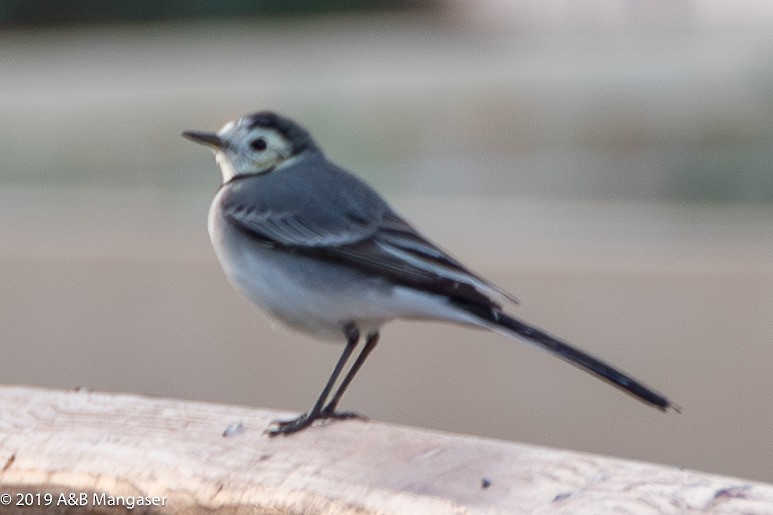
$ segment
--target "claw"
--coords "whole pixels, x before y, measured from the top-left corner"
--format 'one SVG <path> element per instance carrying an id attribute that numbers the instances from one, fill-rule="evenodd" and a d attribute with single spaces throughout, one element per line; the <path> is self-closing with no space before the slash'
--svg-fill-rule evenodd
<path id="1" fill-rule="evenodd" d="M 314 422 L 315 418 L 310 417 L 308 413 L 304 413 L 296 418 L 287 420 L 276 420 L 272 421 L 270 426 L 265 431 L 265 433 L 272 437 L 282 434 L 287 435 L 297 432 L 309 426 Z"/>
<path id="2" fill-rule="evenodd" d="M 348 411 L 338 412 L 330 410 L 323 410 L 319 418 L 338 420 L 358 419 L 364 421 L 368 420 L 368 418 L 356 412 L 352 411 Z"/>
<path id="3" fill-rule="evenodd" d="M 330 410 L 322 410 L 320 413 L 314 414 L 307 412 L 293 419 L 285 420 L 274 420 L 264 433 L 271 437 L 279 435 L 289 435 L 300 431 L 308 427 L 318 420 L 344 420 L 353 419 L 368 420 L 367 418 L 355 412 L 350 411 L 342 412 L 338 412 Z"/>

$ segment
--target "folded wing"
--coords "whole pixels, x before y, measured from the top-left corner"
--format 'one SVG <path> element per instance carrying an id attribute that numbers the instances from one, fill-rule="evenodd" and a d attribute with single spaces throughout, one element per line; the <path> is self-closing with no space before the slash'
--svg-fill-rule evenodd
<path id="1" fill-rule="evenodd" d="M 399 284 L 469 302 L 497 310 L 502 307 L 495 299 L 515 302 L 514 298 L 484 279 L 480 278 L 427 239 L 391 210 L 379 195 L 357 178 L 338 168 L 331 168 L 325 172 L 340 174 L 329 184 L 335 184 L 337 189 L 312 191 L 294 186 L 291 174 L 286 174 L 283 181 L 270 181 L 272 173 L 255 181 L 236 182 L 226 186 L 230 188 L 223 200 L 223 214 L 233 224 L 264 244 L 332 261 L 356 268 L 363 272 L 385 277 Z M 292 202 L 281 202 L 286 195 L 296 195 Z"/>

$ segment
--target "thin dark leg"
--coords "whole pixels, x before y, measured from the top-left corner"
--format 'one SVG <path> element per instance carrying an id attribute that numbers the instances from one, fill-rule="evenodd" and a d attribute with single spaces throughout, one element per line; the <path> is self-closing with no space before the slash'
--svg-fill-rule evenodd
<path id="1" fill-rule="evenodd" d="M 265 432 L 270 436 L 275 436 L 281 434 L 292 434 L 305 428 L 321 417 L 322 408 L 334 385 L 348 360 L 358 343 L 359 339 L 359 331 L 353 326 L 348 326 L 345 330 L 347 341 L 346 346 L 339 359 L 325 387 L 313 407 L 305 413 L 294 419 L 283 421 L 275 421 L 271 423 L 276 427 L 269 427 Z"/>
<path id="2" fill-rule="evenodd" d="M 335 410 L 339 402 L 345 391 L 367 358 L 370 353 L 375 347 L 379 339 L 379 333 L 375 332 L 368 335 L 363 348 L 339 387 L 334 395 L 322 411 L 322 416 L 328 418 L 346 419 L 347 418 L 364 418 L 354 412 L 336 412 Z"/>

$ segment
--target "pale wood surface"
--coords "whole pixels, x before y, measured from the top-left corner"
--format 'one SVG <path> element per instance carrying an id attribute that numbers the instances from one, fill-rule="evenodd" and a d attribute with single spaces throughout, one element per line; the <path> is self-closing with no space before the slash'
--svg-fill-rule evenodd
<path id="1" fill-rule="evenodd" d="M 289 415 L 259 409 L 129 395 L 5 386 L 0 391 L 0 493 L 10 493 L 15 504 L 18 492 L 55 493 L 89 493 L 89 506 L 104 514 L 110 510 L 91 506 L 93 491 L 115 496 L 167 496 L 165 504 L 152 513 L 276 513 L 459 513 L 506 512 L 569 513 L 683 513 L 688 512 L 773 513 L 773 486 L 668 467 L 487 439 L 427 431 L 375 422 L 349 421 L 317 426 L 291 437 L 268 438 L 262 431 L 273 418 Z M 33 513 L 53 510 L 33 507 L 11 509 L 3 507 L 0 512 Z M 241 421 L 244 431 L 224 438 L 225 427 Z M 132 513 L 150 513 L 143 507 L 136 507 Z"/>

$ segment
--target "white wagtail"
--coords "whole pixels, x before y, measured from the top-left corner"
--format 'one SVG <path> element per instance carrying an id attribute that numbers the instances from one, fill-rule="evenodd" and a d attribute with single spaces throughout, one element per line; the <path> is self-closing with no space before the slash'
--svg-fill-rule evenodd
<path id="1" fill-rule="evenodd" d="M 428 240 L 393 210 L 379 194 L 357 177 L 328 160 L 308 132 L 295 122 L 265 110 L 228 123 L 216 133 L 185 131 L 183 136 L 213 148 L 223 181 L 209 209 L 208 231 L 219 262 L 232 285 L 258 306 L 292 327 L 323 339 L 345 339 L 346 345 L 329 380 L 312 409 L 294 419 L 274 422 L 267 431 L 270 435 L 295 433 L 319 419 L 341 419 L 358 416 L 352 413 L 335 411 L 342 395 L 378 341 L 381 325 L 396 318 L 446 321 L 488 329 L 535 344 L 662 410 L 675 407 L 670 401 L 619 370 L 503 312 L 502 303 L 516 303 L 509 294 L 475 274 Z M 363 334 L 364 345 L 333 395 L 328 397 Z"/>

